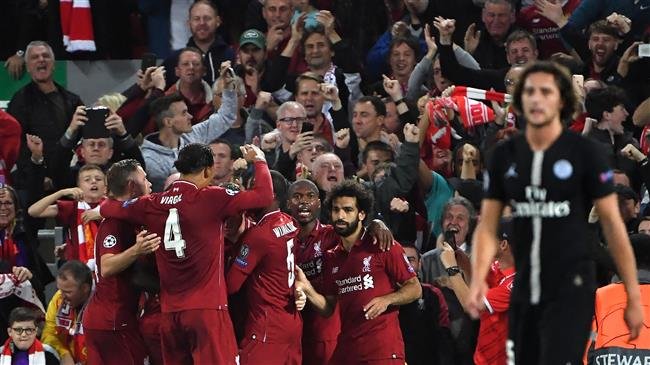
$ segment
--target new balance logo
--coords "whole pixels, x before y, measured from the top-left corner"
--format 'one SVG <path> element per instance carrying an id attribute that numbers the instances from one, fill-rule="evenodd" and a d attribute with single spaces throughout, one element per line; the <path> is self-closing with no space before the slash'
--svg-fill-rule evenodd
<path id="1" fill-rule="evenodd" d="M 363 278 L 363 288 L 364 290 L 372 288 L 374 288 L 374 281 L 373 277 L 369 274 L 366 274 Z"/>

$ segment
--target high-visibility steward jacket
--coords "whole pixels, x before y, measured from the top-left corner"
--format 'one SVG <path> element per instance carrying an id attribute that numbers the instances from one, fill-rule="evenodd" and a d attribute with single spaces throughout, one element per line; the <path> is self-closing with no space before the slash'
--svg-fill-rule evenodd
<path id="1" fill-rule="evenodd" d="M 623 283 L 610 284 L 597 290 L 595 304 L 595 314 L 592 326 L 592 335 L 589 341 L 585 360 L 585 364 L 592 365 L 612 365 L 627 364 L 632 365 L 636 364 L 643 365 L 650 364 L 650 281 L 645 283 L 642 279 L 640 287 L 642 307 L 644 314 L 644 322 L 638 338 L 628 343 L 629 331 L 624 320 L 624 314 L 627 297 Z"/>

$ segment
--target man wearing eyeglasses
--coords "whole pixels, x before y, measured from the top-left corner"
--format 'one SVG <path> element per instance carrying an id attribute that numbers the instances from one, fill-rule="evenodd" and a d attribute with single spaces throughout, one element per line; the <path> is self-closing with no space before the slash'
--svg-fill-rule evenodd
<path id="1" fill-rule="evenodd" d="M 32 364 L 55 365 L 59 365 L 58 355 L 56 351 L 49 345 L 41 343 L 37 338 L 37 328 L 36 323 L 38 319 L 38 315 L 34 310 L 24 307 L 17 307 L 12 310 L 9 315 L 9 326 L 7 330 L 9 337 L 2 347 L 0 347 L 0 364 Z"/>
<path id="2" fill-rule="evenodd" d="M 277 120 L 276 122 L 277 132 L 272 132 L 262 137 L 264 146 L 266 140 L 276 138 L 276 143 L 274 152 L 267 151 L 267 154 L 271 153 L 271 158 L 274 162 L 273 169 L 277 169 L 278 165 L 291 166 L 295 166 L 294 158 L 298 151 L 294 145 L 302 138 L 303 139 L 313 133 L 312 131 L 302 133 L 303 125 L 307 120 L 307 114 L 305 109 L 300 103 L 293 101 L 289 101 L 282 104 L 277 110 Z"/>

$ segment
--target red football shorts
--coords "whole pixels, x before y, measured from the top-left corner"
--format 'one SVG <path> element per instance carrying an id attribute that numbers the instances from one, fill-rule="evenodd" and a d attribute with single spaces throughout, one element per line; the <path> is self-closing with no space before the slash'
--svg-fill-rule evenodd
<path id="1" fill-rule="evenodd" d="M 148 355 L 146 347 L 140 333 L 134 329 L 128 329 L 115 331 L 109 330 L 102 330 L 84 329 L 85 341 L 88 353 L 87 363 L 95 365 L 112 364 L 139 365 L 143 365 L 145 360 Z"/>
<path id="2" fill-rule="evenodd" d="M 324 341 L 307 341 L 303 338 L 302 348 L 303 360 L 302 365 L 328 365 L 331 358 L 336 347 L 337 342 L 336 340 Z"/>
<path id="3" fill-rule="evenodd" d="M 160 329 L 163 358 L 164 364 L 169 365 L 215 364 L 236 365 L 237 350 L 232 323 L 228 311 L 212 309 L 197 309 L 161 314 Z"/>
<path id="4" fill-rule="evenodd" d="M 240 365 L 247 365 L 272 364 L 277 365 L 300 365 L 302 357 L 301 350 L 300 339 L 296 342 L 292 344 L 274 343 L 265 343 L 252 338 L 251 335 L 247 335 L 241 343 L 240 358 Z"/>
<path id="5" fill-rule="evenodd" d="M 149 354 L 150 365 L 163 365 L 161 344 L 160 331 L 161 312 L 154 312 L 152 313 L 146 313 L 139 321 L 139 329 Z"/>

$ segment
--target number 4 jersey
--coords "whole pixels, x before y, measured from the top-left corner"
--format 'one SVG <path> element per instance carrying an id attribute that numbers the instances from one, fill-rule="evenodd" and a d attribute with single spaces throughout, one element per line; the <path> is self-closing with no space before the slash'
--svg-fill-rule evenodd
<path id="1" fill-rule="evenodd" d="M 255 162 L 255 188 L 240 192 L 218 187 L 208 187 L 200 189 L 191 182 L 180 180 L 173 183 L 167 191 L 153 194 L 123 203 L 109 199 L 100 207 L 100 212 L 103 217 L 113 217 L 145 226 L 148 231 L 156 233 L 163 239 L 163 244 L 156 252 L 156 259 L 161 283 L 161 310 L 165 313 L 197 309 L 227 309 L 227 295 L 224 271 L 224 246 L 223 227 L 225 218 L 243 210 L 264 207 L 272 202 L 273 192 L 268 168 L 265 162 Z"/>
<path id="2" fill-rule="evenodd" d="M 263 216 L 256 225 L 247 231 L 240 240 L 243 244 L 227 275 L 229 293 L 234 293 L 246 282 L 245 287 L 248 306 L 248 315 L 245 326 L 245 337 L 268 343 L 293 343 L 300 340 L 302 325 L 302 321 L 294 303 L 294 295 L 296 239 L 299 232 L 299 226 L 290 216 L 279 211 L 273 211 Z"/>

